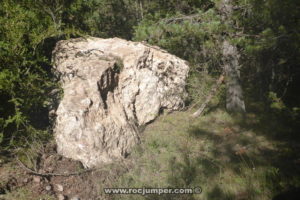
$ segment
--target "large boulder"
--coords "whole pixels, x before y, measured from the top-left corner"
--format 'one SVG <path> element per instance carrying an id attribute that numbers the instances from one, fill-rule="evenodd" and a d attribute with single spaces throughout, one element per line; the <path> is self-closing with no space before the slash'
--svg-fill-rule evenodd
<path id="1" fill-rule="evenodd" d="M 145 125 L 155 119 L 163 109 L 171 110 L 179 110 L 184 106 L 185 88 L 189 67 L 185 61 L 157 47 L 137 42 L 132 42 L 117 38 L 108 39 L 92 38 L 80 38 L 58 42 L 53 52 L 54 72 L 59 77 L 64 94 L 56 111 L 56 120 L 54 130 L 58 153 L 66 157 L 81 161 L 85 167 L 94 167 L 102 163 L 108 163 L 127 155 L 134 144 L 139 143 L 138 127 Z"/>

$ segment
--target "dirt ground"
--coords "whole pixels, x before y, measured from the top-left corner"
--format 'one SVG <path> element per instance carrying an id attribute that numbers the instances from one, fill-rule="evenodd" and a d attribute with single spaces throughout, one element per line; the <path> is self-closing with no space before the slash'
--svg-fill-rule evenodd
<path id="1" fill-rule="evenodd" d="M 16 200 L 39 199 L 80 200 L 112 199 L 109 195 L 103 194 L 103 188 L 112 186 L 113 182 L 122 174 L 128 171 L 129 167 L 128 161 L 100 167 L 100 168 L 89 170 L 84 169 L 81 163 L 63 157 L 57 154 L 55 145 L 49 143 L 45 148 L 44 152 L 38 156 L 36 165 L 33 169 L 29 167 L 24 162 L 15 160 L 16 161 L 0 164 L 0 200 Z"/>

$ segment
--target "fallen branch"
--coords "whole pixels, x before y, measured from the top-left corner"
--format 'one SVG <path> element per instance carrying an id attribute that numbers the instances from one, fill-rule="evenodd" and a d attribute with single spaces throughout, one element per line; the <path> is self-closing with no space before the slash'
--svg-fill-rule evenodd
<path id="1" fill-rule="evenodd" d="M 206 107 L 209 102 L 210 102 L 212 98 L 215 94 L 217 90 L 221 84 L 224 80 L 224 71 L 220 76 L 216 83 L 212 88 L 204 103 L 201 106 L 196 112 L 191 115 L 194 117 L 199 117 L 202 113 Z"/>
<path id="2" fill-rule="evenodd" d="M 186 16 L 185 15 L 176 17 L 168 18 L 163 19 L 159 21 L 159 23 L 161 22 L 165 24 L 178 23 L 182 22 L 183 21 L 195 21 L 199 20 L 200 16 L 199 14 L 195 14 Z"/>
<path id="3" fill-rule="evenodd" d="M 28 167 L 21 161 L 17 158 L 16 159 L 20 167 L 26 171 L 30 174 L 38 176 L 46 177 L 53 176 L 67 176 L 65 177 L 71 176 L 75 176 L 90 172 L 93 171 L 98 170 L 100 170 L 96 168 L 94 169 L 90 169 L 82 170 L 77 172 L 65 173 L 41 173 L 29 168 L 30 167 Z"/>

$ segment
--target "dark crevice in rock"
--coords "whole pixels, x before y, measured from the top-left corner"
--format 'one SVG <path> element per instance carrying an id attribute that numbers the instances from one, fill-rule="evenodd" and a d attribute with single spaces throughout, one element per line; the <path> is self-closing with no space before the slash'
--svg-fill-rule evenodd
<path id="1" fill-rule="evenodd" d="M 150 48 L 147 48 L 144 52 L 142 56 L 138 59 L 137 64 L 137 68 L 139 69 L 146 68 L 148 67 L 147 62 L 148 59 L 150 54 Z"/>
<path id="2" fill-rule="evenodd" d="M 136 104 L 135 106 L 136 102 L 136 99 L 140 92 L 140 89 L 138 89 L 137 93 L 135 95 L 133 102 L 133 114 L 135 123 L 138 127 L 138 120 L 136 110 Z"/>
<path id="3" fill-rule="evenodd" d="M 103 74 L 100 79 L 97 83 L 98 89 L 100 93 L 101 99 L 103 100 L 104 108 L 105 109 L 109 108 L 108 107 L 107 100 L 109 92 L 113 93 L 114 89 L 118 87 L 118 84 L 119 74 L 116 73 L 113 69 L 109 68 Z"/>

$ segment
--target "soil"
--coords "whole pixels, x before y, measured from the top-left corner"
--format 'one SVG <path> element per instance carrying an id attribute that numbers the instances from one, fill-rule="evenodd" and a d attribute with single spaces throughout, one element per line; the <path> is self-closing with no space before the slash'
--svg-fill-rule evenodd
<path id="1" fill-rule="evenodd" d="M 24 188 L 32 193 L 32 199 L 41 199 L 38 197 L 47 195 L 53 197 L 53 199 L 58 199 L 64 197 L 64 200 L 76 198 L 82 200 L 112 199 L 111 196 L 104 194 L 103 189 L 108 187 L 112 187 L 115 180 L 124 173 L 128 171 L 130 167 L 129 160 L 116 163 L 112 165 L 104 165 L 96 169 L 88 170 L 84 169 L 81 163 L 61 156 L 57 154 L 55 144 L 49 144 L 45 146 L 45 150 L 38 158 L 38 162 L 35 170 L 30 168 L 26 169 L 20 162 L 15 161 L 0 165 L 0 200 L 5 199 L 5 194 L 10 193 L 20 188 Z M 72 174 L 75 173 L 79 173 L 76 175 L 70 175 L 62 176 L 56 174 Z M 34 175 L 30 170 L 35 171 L 41 175 Z"/>

